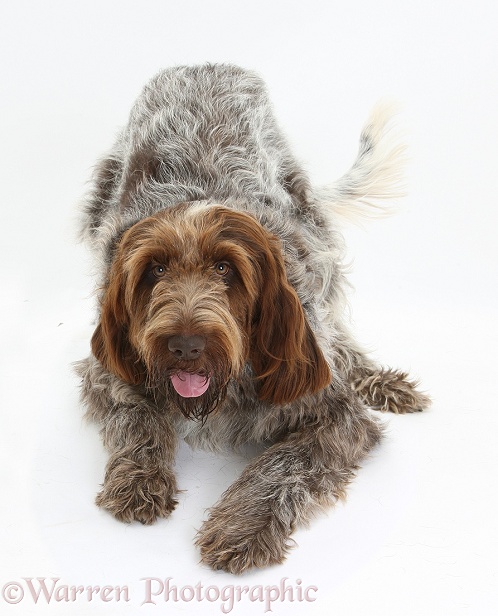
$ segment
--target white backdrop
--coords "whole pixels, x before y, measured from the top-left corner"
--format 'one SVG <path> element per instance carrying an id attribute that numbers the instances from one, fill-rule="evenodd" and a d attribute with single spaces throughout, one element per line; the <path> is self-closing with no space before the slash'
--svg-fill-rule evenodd
<path id="1" fill-rule="evenodd" d="M 495 1 L 428 1 L 224 1 L 19 1 L 3 5 L 0 13 L 1 299 L 0 429 L 2 469 L 0 499 L 0 614 L 118 614 L 205 613 L 263 614 L 269 606 L 246 594 L 236 604 L 199 595 L 189 601 L 189 587 L 218 588 L 246 585 L 253 589 L 289 584 L 294 591 L 270 606 L 274 614 L 417 615 L 495 615 L 498 602 L 497 579 L 496 411 L 497 279 L 498 47 Z M 258 71 L 265 78 L 281 124 L 314 182 L 334 181 L 354 159 L 360 129 L 374 103 L 385 95 L 399 100 L 405 109 L 400 118 L 410 146 L 410 192 L 393 218 L 345 230 L 353 266 L 352 316 L 356 335 L 386 364 L 411 370 L 435 400 L 425 415 L 385 417 L 389 436 L 364 465 L 350 489 L 348 501 L 295 534 L 298 545 L 284 565 L 237 578 L 199 566 L 193 538 L 208 508 L 243 468 L 245 456 L 213 456 L 182 447 L 177 465 L 180 486 L 185 490 L 172 517 L 153 526 L 121 525 L 92 503 L 104 474 L 105 456 L 95 427 L 85 424 L 70 363 L 88 354 L 94 310 L 92 269 L 86 250 L 76 243 L 78 204 L 95 161 L 110 145 L 144 83 L 162 67 L 207 61 L 230 61 Z M 128 596 L 79 595 L 76 601 L 64 602 L 66 586 L 128 587 Z M 183 596 L 157 597 L 146 605 L 146 577 L 169 578 Z M 58 578 L 59 594 L 34 601 L 26 578 Z M 306 587 L 313 602 L 297 600 Z"/>

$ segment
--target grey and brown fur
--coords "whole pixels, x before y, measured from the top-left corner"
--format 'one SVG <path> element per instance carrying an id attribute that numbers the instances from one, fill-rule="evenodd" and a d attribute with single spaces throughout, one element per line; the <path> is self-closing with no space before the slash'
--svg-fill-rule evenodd
<path id="1" fill-rule="evenodd" d="M 403 373 L 380 368 L 356 345 L 345 324 L 343 242 L 336 225 L 337 212 L 370 208 L 399 190 L 401 148 L 388 141 L 389 114 L 377 108 L 361 135 L 359 154 L 351 170 L 333 186 L 313 189 L 277 126 L 261 79 L 253 73 L 227 64 L 167 69 L 152 79 L 134 105 L 128 123 L 107 156 L 98 163 L 85 208 L 83 234 L 92 247 L 100 265 L 100 318 L 92 342 L 92 355 L 78 364 L 87 416 L 99 424 L 109 459 L 97 503 L 121 521 L 150 524 L 174 510 L 178 486 L 172 469 L 178 438 L 192 446 L 218 450 L 253 442 L 267 445 L 211 510 L 196 538 L 202 561 L 213 568 L 238 573 L 284 561 L 294 528 L 310 520 L 314 512 L 342 498 L 360 463 L 381 438 L 382 427 L 368 408 L 401 413 L 423 410 L 429 401 Z M 208 394 L 190 398 L 175 394 L 170 377 L 176 373 L 211 376 Z M 178 338 L 203 342 L 191 358 L 171 344 Z"/>

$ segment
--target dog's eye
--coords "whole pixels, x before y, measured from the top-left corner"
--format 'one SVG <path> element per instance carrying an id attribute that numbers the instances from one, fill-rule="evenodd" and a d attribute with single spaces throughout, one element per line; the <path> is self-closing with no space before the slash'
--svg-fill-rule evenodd
<path id="1" fill-rule="evenodd" d="M 215 265 L 215 271 L 218 275 L 222 276 L 226 276 L 230 271 L 230 265 L 226 262 L 220 262 Z"/>
<path id="2" fill-rule="evenodd" d="M 152 268 L 152 272 L 155 277 L 159 279 L 160 278 L 164 277 L 166 273 L 166 269 L 164 265 L 156 265 Z"/>

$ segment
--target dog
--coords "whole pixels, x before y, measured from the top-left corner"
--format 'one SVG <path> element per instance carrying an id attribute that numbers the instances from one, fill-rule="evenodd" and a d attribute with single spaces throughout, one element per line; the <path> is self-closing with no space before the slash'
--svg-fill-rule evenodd
<path id="1" fill-rule="evenodd" d="M 293 529 L 342 498 L 360 463 L 381 439 L 382 425 L 369 409 L 402 413 L 423 410 L 430 401 L 404 373 L 377 366 L 353 339 L 345 322 L 345 276 L 343 240 L 337 222 L 340 212 L 371 209 L 380 198 L 398 194 L 402 148 L 390 142 L 389 113 L 377 108 L 361 134 L 359 154 L 350 171 L 332 186 L 314 189 L 275 121 L 262 79 L 252 72 L 230 65 L 206 65 L 166 69 L 150 81 L 132 108 L 129 121 L 107 156 L 98 162 L 83 210 L 83 236 L 94 249 L 100 269 L 99 315 L 89 357 L 78 364 L 87 416 L 98 423 L 109 458 L 97 504 L 123 522 L 151 523 L 170 514 L 177 503 L 178 484 L 172 469 L 178 439 L 215 451 L 254 442 L 265 446 L 215 505 L 195 538 L 203 564 L 239 575 L 249 569 L 282 563 L 290 549 Z"/>

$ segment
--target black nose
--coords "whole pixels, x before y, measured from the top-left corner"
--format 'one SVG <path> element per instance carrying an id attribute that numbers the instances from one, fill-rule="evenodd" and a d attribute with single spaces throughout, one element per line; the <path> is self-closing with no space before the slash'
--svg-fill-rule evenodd
<path id="1" fill-rule="evenodd" d="M 205 339 L 201 336 L 176 335 L 169 338 L 168 341 L 168 348 L 175 357 L 180 360 L 193 360 L 199 358 L 205 348 Z"/>

